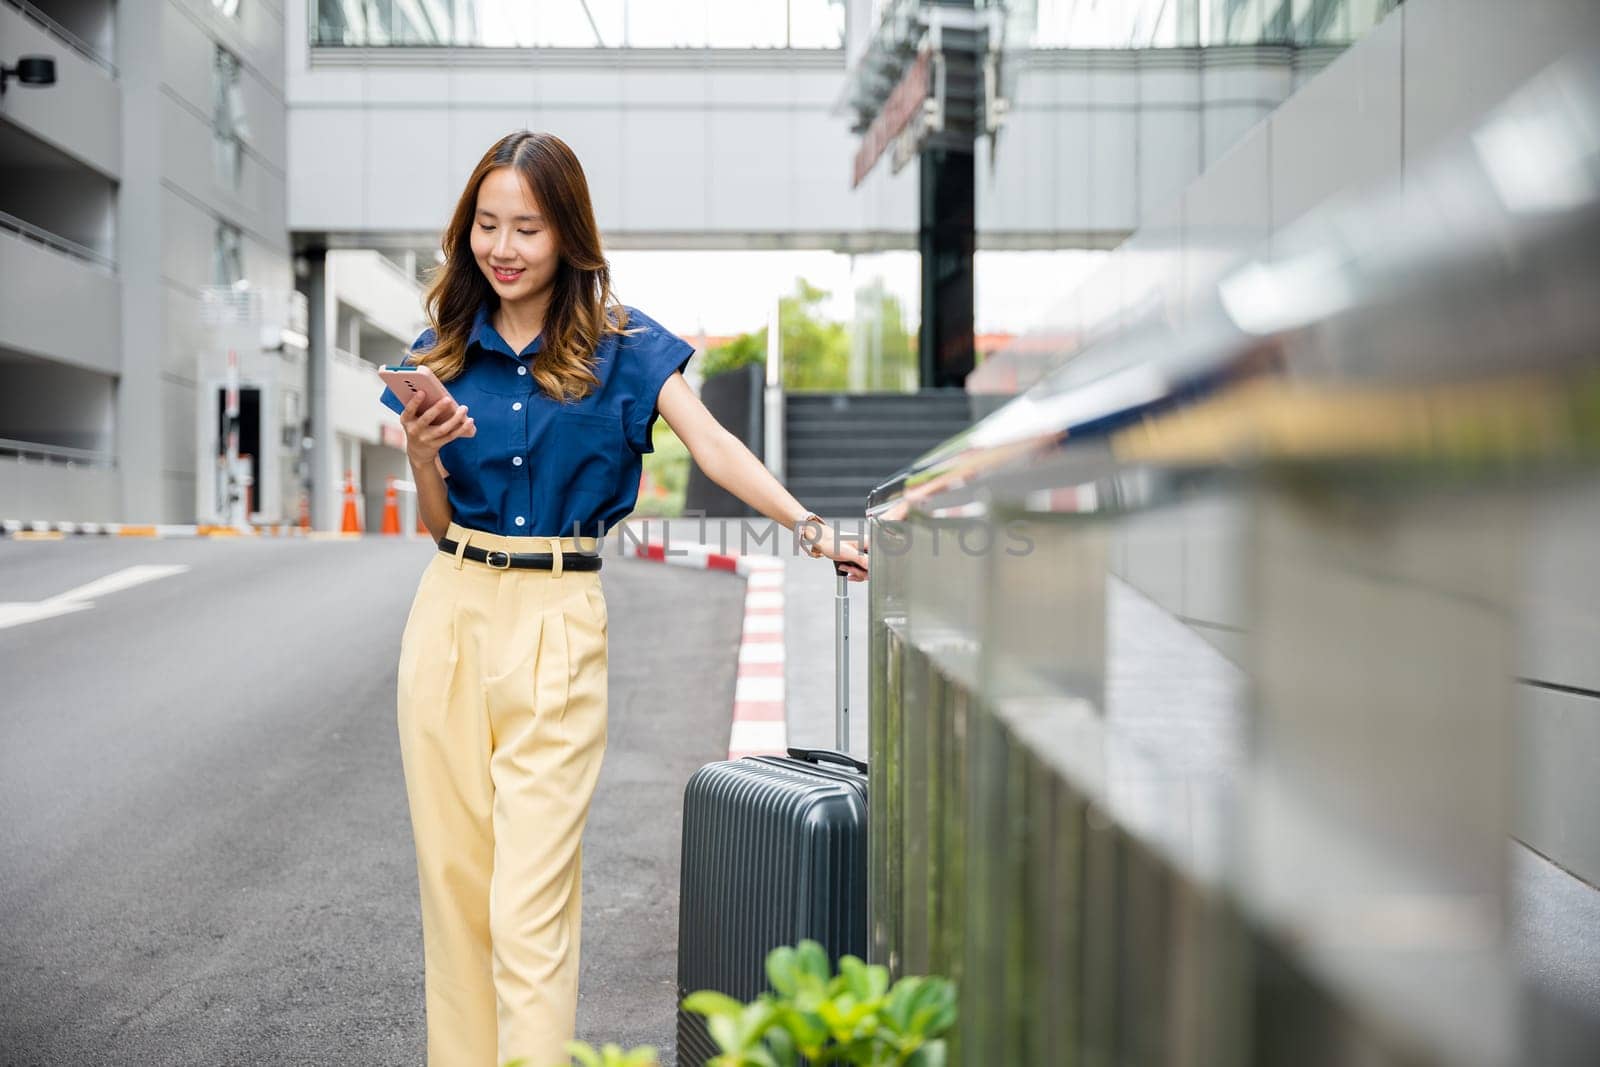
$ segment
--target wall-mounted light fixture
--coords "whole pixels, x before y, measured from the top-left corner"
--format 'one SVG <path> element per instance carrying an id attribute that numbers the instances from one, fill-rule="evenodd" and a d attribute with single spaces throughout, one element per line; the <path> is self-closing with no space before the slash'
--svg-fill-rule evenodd
<path id="1" fill-rule="evenodd" d="M 16 66 L 10 67 L 0 66 L 0 96 L 3 96 L 8 79 L 14 76 L 24 85 L 37 86 L 46 86 L 55 84 L 55 65 L 53 57 L 45 56 L 23 56 L 18 59 Z"/>

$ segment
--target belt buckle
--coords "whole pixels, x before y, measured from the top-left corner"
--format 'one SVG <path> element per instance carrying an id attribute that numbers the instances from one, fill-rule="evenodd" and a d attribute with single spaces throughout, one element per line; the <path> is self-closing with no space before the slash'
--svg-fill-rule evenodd
<path id="1" fill-rule="evenodd" d="M 511 558 L 510 553 L 499 550 L 487 550 L 485 556 L 484 562 L 493 569 L 504 570 L 509 569 L 511 564 Z M 495 557 L 503 557 L 504 562 L 499 564 L 495 563 Z"/>

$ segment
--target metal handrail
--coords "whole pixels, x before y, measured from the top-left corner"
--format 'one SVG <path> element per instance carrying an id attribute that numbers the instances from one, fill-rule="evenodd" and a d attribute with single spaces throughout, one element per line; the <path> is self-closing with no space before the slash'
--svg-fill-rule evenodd
<path id="1" fill-rule="evenodd" d="M 113 77 L 118 77 L 117 68 L 111 61 L 48 15 L 25 0 L 3 0 L 8 4 L 37 23 L 45 30 L 78 53 L 106 71 Z"/>
<path id="2" fill-rule="evenodd" d="M 1552 144 L 1550 167 L 1582 173 L 1593 164 L 1574 131 L 1600 116 L 1600 83 L 1573 64 L 1555 68 L 1483 122 L 1472 138 L 1368 198 L 1331 204 L 1274 237 L 1270 251 L 1244 257 L 1220 274 L 1179 333 L 1161 311 L 1076 353 L 1031 388 L 889 477 L 868 495 L 867 517 L 993 504 L 1026 494 L 1026 469 L 1084 463 L 1086 481 L 1149 465 L 1195 467 L 1263 459 L 1347 461 L 1358 456 L 1412 459 L 1427 442 L 1433 459 L 1454 462 L 1442 446 L 1476 447 L 1472 427 L 1485 416 L 1472 398 L 1453 392 L 1446 404 L 1435 394 L 1445 386 L 1518 376 L 1554 383 L 1593 364 L 1600 317 L 1554 318 L 1522 289 L 1503 284 L 1504 265 L 1513 254 L 1528 277 L 1558 279 L 1564 294 L 1600 286 L 1600 195 L 1592 183 L 1579 195 L 1519 181 L 1506 157 L 1521 150 L 1517 131 L 1538 120 L 1571 143 Z M 1519 441 L 1495 440 L 1519 459 L 1564 459 L 1577 443 L 1553 432 Z M 1460 438 L 1440 440 L 1441 425 L 1406 427 L 1389 416 L 1408 401 L 1423 404 L 1429 416 L 1460 420 Z M 1470 224 L 1446 225 L 1428 181 L 1455 191 Z M 1507 403 L 1561 405 L 1560 387 L 1506 391 Z M 1314 351 L 1303 339 L 1321 330 L 1362 341 L 1359 349 Z M 1380 418 L 1391 432 L 1383 437 L 1355 433 L 1365 417 Z M 1504 340 L 1512 322 L 1526 329 L 1513 352 Z M 1381 352 L 1408 352 L 1407 360 L 1385 361 Z"/>
<path id="3" fill-rule="evenodd" d="M 115 467 L 115 458 L 112 453 L 95 450 L 82 449 L 0 438 L 0 454 L 15 455 L 19 460 L 33 455 L 49 462 L 58 462 L 69 466 L 81 464 L 93 467 Z"/>
<path id="4" fill-rule="evenodd" d="M 103 268 L 114 274 L 117 266 L 115 260 L 83 245 L 76 243 L 0 210 L 0 230 L 8 230 L 24 238 Z"/>

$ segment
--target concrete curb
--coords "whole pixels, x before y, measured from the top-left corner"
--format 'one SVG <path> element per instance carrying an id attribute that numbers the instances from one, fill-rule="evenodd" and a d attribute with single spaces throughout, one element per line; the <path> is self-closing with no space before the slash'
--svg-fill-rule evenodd
<path id="1" fill-rule="evenodd" d="M 673 541 L 670 556 L 665 544 L 652 542 L 634 546 L 624 555 L 671 565 L 736 573 L 746 578 L 744 621 L 739 651 L 733 711 L 727 759 L 762 754 L 786 755 L 787 739 L 787 705 L 785 689 L 784 568 L 783 561 L 765 556 L 746 556 L 712 551 L 709 547 Z"/>
<path id="2" fill-rule="evenodd" d="M 303 530 L 296 525 L 283 523 L 241 527 L 217 524 L 198 524 L 194 525 L 27 521 L 7 519 L 0 521 L 0 535 L 19 540 L 54 540 L 69 536 L 90 536 L 168 538 L 277 536 L 292 537 L 313 536 L 315 532 Z"/>

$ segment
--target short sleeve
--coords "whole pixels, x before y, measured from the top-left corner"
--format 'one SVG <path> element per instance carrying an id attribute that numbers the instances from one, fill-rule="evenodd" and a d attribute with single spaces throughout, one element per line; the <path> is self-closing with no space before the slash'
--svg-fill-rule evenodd
<path id="1" fill-rule="evenodd" d="M 406 357 L 394 366 L 415 366 L 411 353 L 433 347 L 435 334 L 432 328 L 427 328 L 413 343 Z M 397 414 L 403 413 L 405 403 L 385 384 L 379 399 L 384 405 Z"/>
<path id="2" fill-rule="evenodd" d="M 645 315 L 630 309 L 630 327 L 645 326 L 645 331 L 626 340 L 625 356 L 628 361 L 630 394 L 625 421 L 625 436 L 630 447 L 640 454 L 653 452 L 652 433 L 658 414 L 657 401 L 661 389 L 673 373 L 683 370 L 695 351 L 693 346 Z"/>

